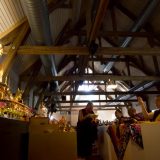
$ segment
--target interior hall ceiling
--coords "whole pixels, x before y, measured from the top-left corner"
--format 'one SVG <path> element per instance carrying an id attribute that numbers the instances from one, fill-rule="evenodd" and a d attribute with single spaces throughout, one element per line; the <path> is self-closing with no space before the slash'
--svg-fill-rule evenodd
<path id="1" fill-rule="evenodd" d="M 124 84 L 128 87 L 129 91 L 142 91 L 156 85 L 158 91 L 159 88 L 156 82 L 159 82 L 160 66 L 160 57 L 150 54 L 149 56 L 136 54 L 118 56 L 103 54 L 98 56 L 98 51 L 96 47 L 99 49 L 102 47 L 120 47 L 124 48 L 148 49 L 155 48 L 159 49 L 160 43 L 160 11 L 160 0 L 154 0 L 153 4 L 150 0 L 89 0 L 85 1 L 81 0 L 50 0 L 46 1 L 46 8 L 48 9 L 45 16 L 48 17 L 49 25 L 46 29 L 50 31 L 51 44 L 49 45 L 44 42 L 43 44 L 37 44 L 37 40 L 34 36 L 31 23 L 33 17 L 29 17 L 26 4 L 32 1 L 24 0 L 0 0 L 0 42 L 5 50 L 3 51 L 10 53 L 8 48 L 13 44 L 15 39 L 19 36 L 20 31 L 25 24 L 29 22 L 30 28 L 18 47 L 17 51 L 12 61 L 12 68 L 21 81 L 22 79 L 26 84 L 26 95 L 28 94 L 33 86 L 37 86 L 37 93 L 41 93 L 47 80 L 42 79 L 46 82 L 37 82 L 36 77 L 45 75 L 45 79 L 52 80 L 46 72 L 45 66 L 43 61 L 45 56 L 42 57 L 41 53 L 35 53 L 33 46 L 54 46 L 65 47 L 64 54 L 55 54 L 52 63 L 55 65 L 57 74 L 63 76 L 71 76 L 73 75 L 82 76 L 86 74 L 85 69 L 87 68 L 92 70 L 91 76 L 102 75 L 102 81 L 109 82 L 103 76 L 115 75 L 118 76 L 115 81 L 125 79 L 128 75 L 128 80 L 124 80 Z M 63 81 L 59 81 L 58 85 L 62 92 L 64 88 L 69 88 L 68 91 L 73 91 L 78 92 L 78 88 L 83 81 L 78 80 L 75 82 L 68 82 L 62 77 Z M 88 47 L 88 56 L 78 55 L 72 55 L 72 47 Z M 19 54 L 19 50 L 26 46 L 31 47 L 32 54 Z M 104 71 L 108 64 L 111 65 L 110 71 L 106 73 Z M 55 83 L 49 85 L 50 89 L 55 91 Z M 142 76 L 142 81 L 138 80 L 134 77 L 130 76 Z M 123 45 L 128 38 L 130 42 L 124 47 Z M 71 53 L 67 55 L 65 50 L 71 50 Z M 35 11 L 35 15 L 42 14 Z M 105 90 L 104 86 L 100 89 Z M 142 23 L 137 27 L 138 23 Z M 32 81 L 31 85 L 28 81 Z M 79 53 L 82 51 L 79 48 Z M 148 9 L 149 5 L 150 4 L 150 9 Z M 97 82 L 92 80 L 93 83 Z M 73 101 L 75 98 L 73 95 Z M 42 62 L 41 65 L 40 58 Z M 148 76 L 148 81 L 146 80 Z"/>

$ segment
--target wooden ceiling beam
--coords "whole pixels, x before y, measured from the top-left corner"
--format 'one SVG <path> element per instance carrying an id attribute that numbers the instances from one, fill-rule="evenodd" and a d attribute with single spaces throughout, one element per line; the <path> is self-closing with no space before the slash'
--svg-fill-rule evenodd
<path id="1" fill-rule="evenodd" d="M 103 108 L 116 107 L 126 107 L 129 105 L 121 105 L 117 104 L 119 105 L 96 105 L 92 107 L 96 109 L 97 108 Z M 85 108 L 87 106 L 85 105 L 76 105 L 78 106 L 73 106 L 70 108 L 75 109 L 77 108 L 77 109 L 81 108 Z M 61 106 L 61 109 L 65 108 L 69 108 L 71 107 L 69 106 Z M 114 108 L 113 108 L 114 110 L 116 109 Z"/>
<path id="2" fill-rule="evenodd" d="M 63 9 L 64 3 L 66 0 L 50 0 L 48 4 L 48 9 L 49 13 L 52 13 L 55 9 L 60 8 L 62 7 Z"/>
<path id="3" fill-rule="evenodd" d="M 98 103 L 103 102 L 107 102 L 105 103 L 110 102 L 137 102 L 137 100 L 135 99 L 131 100 L 92 100 L 92 102 L 97 102 Z M 72 101 L 53 101 L 56 103 L 86 103 L 90 101 L 88 100 L 76 100 Z"/>
<path id="4" fill-rule="evenodd" d="M 52 46 L 20 46 L 17 50 L 17 54 L 24 55 L 22 54 L 31 55 L 47 55 L 51 54 L 58 55 L 89 55 L 88 48 L 86 47 L 74 47 Z M 119 56 L 126 55 L 130 55 L 134 56 L 137 55 L 141 55 L 160 56 L 160 48 L 124 48 L 116 47 L 118 48 L 106 47 L 101 47 L 103 48 L 99 48 L 95 54 L 96 55 L 121 55 Z M 4 47 L 4 54 L 9 51 L 9 47 Z"/>
<path id="5" fill-rule="evenodd" d="M 68 76 L 37 76 L 36 80 L 34 81 L 48 81 L 46 82 L 51 81 L 78 81 L 82 80 L 82 81 L 86 80 L 91 81 L 107 81 L 108 79 L 113 80 L 122 80 L 126 81 L 130 80 L 137 81 L 152 81 L 154 80 L 159 81 L 160 79 L 160 77 L 158 76 L 125 76 L 109 75 L 70 75 Z M 25 76 L 21 77 L 21 80 L 24 81 L 28 78 L 28 76 Z"/>
<path id="6" fill-rule="evenodd" d="M 58 96 L 61 95 L 124 95 L 131 94 L 136 95 L 151 94 L 159 94 L 159 91 L 129 91 L 123 92 L 119 91 L 111 92 L 106 91 L 108 92 L 102 91 L 87 91 L 89 92 L 83 91 L 79 91 L 75 92 L 49 92 L 47 93 L 46 91 L 45 96 L 52 96 L 50 95 L 54 96 L 53 95 L 57 96 L 58 94 Z"/>

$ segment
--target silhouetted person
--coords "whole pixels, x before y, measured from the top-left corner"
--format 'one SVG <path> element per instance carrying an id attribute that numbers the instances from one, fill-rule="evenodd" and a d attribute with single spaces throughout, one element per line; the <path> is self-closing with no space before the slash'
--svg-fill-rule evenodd
<path id="1" fill-rule="evenodd" d="M 77 127 L 77 142 L 78 156 L 81 157 L 86 158 L 91 156 L 92 152 L 92 145 L 95 141 L 97 137 L 97 123 L 95 121 L 96 116 L 93 111 L 93 105 L 90 101 L 85 108 L 79 111 Z"/>

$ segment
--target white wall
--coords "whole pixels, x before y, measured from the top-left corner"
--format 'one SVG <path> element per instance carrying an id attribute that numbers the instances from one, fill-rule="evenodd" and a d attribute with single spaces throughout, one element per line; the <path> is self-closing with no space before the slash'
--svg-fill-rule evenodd
<path id="1" fill-rule="evenodd" d="M 60 114 L 60 112 L 55 112 L 57 113 L 53 113 L 52 115 L 54 119 L 59 120 L 60 120 L 63 115 L 67 121 L 70 121 L 70 115 L 68 114 Z"/>
<path id="2" fill-rule="evenodd" d="M 58 120 L 63 116 L 65 117 L 67 121 L 70 121 L 72 126 L 76 126 L 77 125 L 78 117 L 78 112 L 80 111 L 76 110 L 78 111 L 71 111 L 71 115 L 67 114 L 68 113 L 64 114 L 60 114 L 60 112 L 57 112 L 52 114 L 54 119 Z M 115 111 L 113 110 L 106 110 L 104 111 L 96 111 L 94 112 L 98 115 L 98 119 L 102 121 L 108 121 L 106 120 L 110 121 L 113 121 L 115 118 Z"/>
<path id="3" fill-rule="evenodd" d="M 100 111 L 101 110 L 97 111 L 98 119 L 102 121 L 108 121 L 106 120 L 110 121 L 113 121 L 115 118 L 115 110 L 104 110 Z"/>
<path id="4" fill-rule="evenodd" d="M 102 111 L 98 110 L 100 111 L 96 111 L 94 112 L 98 115 L 98 119 L 102 121 L 108 121 L 106 120 L 111 121 L 115 119 L 115 111 L 113 110 L 104 110 Z M 72 111 L 71 114 L 71 125 L 76 126 L 77 125 L 78 117 L 78 111 Z"/>

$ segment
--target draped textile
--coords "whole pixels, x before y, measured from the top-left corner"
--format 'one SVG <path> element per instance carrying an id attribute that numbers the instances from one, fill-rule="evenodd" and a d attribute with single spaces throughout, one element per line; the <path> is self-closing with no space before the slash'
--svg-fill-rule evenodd
<path id="1" fill-rule="evenodd" d="M 110 136 L 112 142 L 114 147 L 114 149 L 116 153 L 118 160 L 123 160 L 124 154 L 128 144 L 130 138 L 138 145 L 142 148 L 143 148 L 143 143 L 142 138 L 140 125 L 138 124 L 121 124 L 117 126 L 118 125 L 113 124 L 111 126 L 110 124 L 107 131 Z M 119 132 L 117 135 L 117 131 Z"/>

